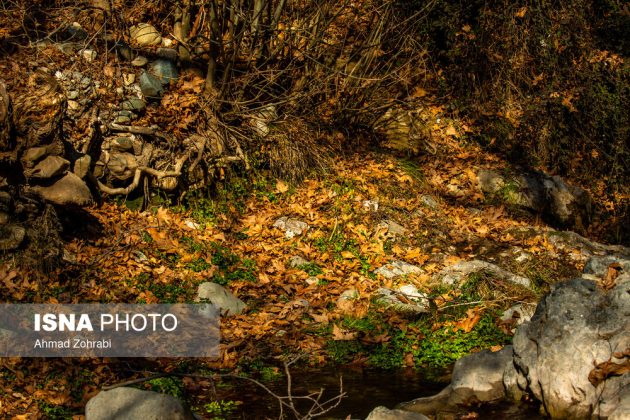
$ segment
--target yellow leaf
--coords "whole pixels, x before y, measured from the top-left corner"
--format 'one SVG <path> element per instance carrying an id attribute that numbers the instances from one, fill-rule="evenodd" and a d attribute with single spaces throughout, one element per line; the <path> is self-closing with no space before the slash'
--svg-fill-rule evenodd
<path id="1" fill-rule="evenodd" d="M 446 130 L 446 135 L 455 137 L 459 137 L 459 134 L 453 125 L 449 125 Z"/>
<path id="2" fill-rule="evenodd" d="M 348 251 L 343 251 L 342 253 L 341 251 L 341 256 L 345 259 L 351 259 L 355 258 L 355 256 L 352 252 Z"/>
<path id="3" fill-rule="evenodd" d="M 280 193 L 284 193 L 288 191 L 289 187 L 285 182 L 281 180 L 277 180 L 276 185 L 276 192 Z"/>
<path id="4" fill-rule="evenodd" d="M 171 220 L 171 218 L 168 213 L 168 209 L 161 207 L 159 207 L 156 215 L 158 222 L 158 224 L 170 224 Z"/>
<path id="5" fill-rule="evenodd" d="M 525 6 L 521 8 L 515 13 L 515 17 L 522 18 L 526 15 L 528 8 L 529 7 Z"/>

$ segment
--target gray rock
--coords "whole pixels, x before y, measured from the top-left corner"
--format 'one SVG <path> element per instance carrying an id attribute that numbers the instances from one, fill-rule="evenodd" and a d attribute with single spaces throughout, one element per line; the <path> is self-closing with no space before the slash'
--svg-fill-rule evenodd
<path id="1" fill-rule="evenodd" d="M 480 169 L 477 175 L 479 187 L 483 193 L 495 194 L 499 192 L 505 185 L 505 181 L 503 177 L 498 173 L 494 171 L 485 169 Z"/>
<path id="2" fill-rule="evenodd" d="M 512 346 L 507 346 L 499 352 L 492 352 L 486 350 L 466 356 L 458 360 L 454 367 L 451 384 L 438 394 L 431 397 L 420 398 L 406 403 L 400 404 L 398 408 L 410 411 L 431 415 L 454 408 L 461 405 L 465 406 L 479 403 L 499 400 L 505 397 L 505 391 L 503 381 L 504 373 L 512 360 Z"/>
<path id="3" fill-rule="evenodd" d="M 397 409 L 390 410 L 383 406 L 379 406 L 370 412 L 366 420 L 429 420 L 429 418 L 420 413 L 416 413 Z"/>
<path id="4" fill-rule="evenodd" d="M 109 147 L 112 151 L 119 152 L 127 152 L 134 153 L 134 144 L 132 139 L 128 137 L 117 137 L 110 141 Z"/>
<path id="5" fill-rule="evenodd" d="M 61 175 L 66 172 L 69 167 L 70 162 L 59 156 L 47 156 L 44 160 L 40 161 L 33 169 L 24 171 L 25 176 L 29 178 L 42 179 L 46 179 L 55 177 Z"/>
<path id="6" fill-rule="evenodd" d="M 377 292 L 376 302 L 386 306 L 386 307 L 404 315 L 417 315 L 430 312 L 430 305 L 428 297 L 425 293 L 419 291 L 415 285 L 407 284 L 400 287 L 396 290 L 385 288 L 380 288 Z"/>
<path id="7" fill-rule="evenodd" d="M 89 189 L 85 183 L 78 176 L 73 173 L 67 173 L 64 177 L 49 186 L 35 186 L 31 189 L 45 200 L 53 204 L 60 205 L 69 205 L 84 206 L 92 203 L 92 197 Z"/>
<path id="8" fill-rule="evenodd" d="M 162 40 L 162 37 L 155 27 L 147 23 L 138 23 L 140 24 L 130 27 L 130 35 L 133 42 L 139 46 L 152 46 L 161 44 Z"/>
<path id="9" fill-rule="evenodd" d="M 85 410 L 85 420 L 132 420 L 136 419 L 157 420 L 193 420 L 194 418 L 188 409 L 184 407 L 180 401 L 169 395 L 127 387 L 121 387 L 106 391 L 102 391 L 88 401 Z"/>
<path id="10" fill-rule="evenodd" d="M 133 85 L 136 79 L 136 75 L 133 73 L 127 73 L 123 74 L 123 82 L 126 87 Z"/>
<path id="11" fill-rule="evenodd" d="M 127 115 L 123 114 L 119 114 L 115 117 L 113 122 L 116 124 L 125 125 L 131 123 L 132 119 Z"/>
<path id="12" fill-rule="evenodd" d="M 614 404 L 614 408 L 609 411 L 608 420 L 626 420 L 630 419 L 630 385 L 625 385 L 616 396 Z"/>
<path id="13" fill-rule="evenodd" d="M 406 275 L 420 273 L 423 271 L 420 267 L 398 260 L 393 260 L 393 261 L 375 270 L 375 274 L 379 274 L 387 278 L 393 278 Z"/>
<path id="14" fill-rule="evenodd" d="M 300 256 L 292 256 L 289 261 L 289 266 L 292 268 L 297 268 L 304 265 L 309 264 L 311 262 L 307 260 Z"/>
<path id="15" fill-rule="evenodd" d="M 132 49 L 131 48 L 128 44 L 121 40 L 119 40 L 114 43 L 115 50 L 119 59 L 124 59 L 122 60 L 130 61 L 134 58 L 134 54 Z"/>
<path id="16" fill-rule="evenodd" d="M 136 58 L 131 61 L 132 66 L 141 67 L 145 66 L 148 62 L 148 60 L 146 57 L 142 56 L 137 56 Z"/>
<path id="17" fill-rule="evenodd" d="M 605 419 L 614 408 L 614 400 L 622 388 L 630 383 L 630 374 L 609 377 L 596 387 L 589 382 L 588 377 L 595 364 L 613 360 L 613 352 L 622 351 L 630 347 L 630 275 L 618 276 L 616 286 L 608 291 L 599 288 L 595 282 L 582 279 L 576 279 L 555 285 L 551 292 L 541 300 L 531 321 L 519 327 L 513 339 L 514 351 L 514 363 L 517 370 L 526 378 L 526 389 L 541 402 L 548 415 L 554 418 L 591 418 L 592 414 Z"/>
<path id="18" fill-rule="evenodd" d="M 526 173 L 518 175 L 511 179 L 506 179 L 494 171 L 482 169 L 477 174 L 480 189 L 485 193 L 493 195 L 499 194 L 501 198 L 509 203 L 530 209 L 536 212 L 549 215 L 558 223 L 565 226 L 576 226 L 580 228 L 586 227 L 590 223 L 592 201 L 589 195 L 585 190 L 568 184 L 561 178 L 557 176 L 550 176 L 540 172 Z"/>
<path id="19" fill-rule="evenodd" d="M 282 230 L 285 232 L 285 237 L 289 239 L 301 235 L 308 230 L 308 224 L 297 219 L 287 217 L 283 216 L 276 221 L 273 226 Z"/>
<path id="20" fill-rule="evenodd" d="M 162 84 L 159 79 L 152 75 L 144 71 L 139 78 L 139 82 L 142 94 L 147 98 L 158 98 L 162 96 L 164 89 Z"/>
<path id="21" fill-rule="evenodd" d="M 385 230 L 385 236 L 392 238 L 400 237 L 405 235 L 408 230 L 396 222 L 391 220 L 383 220 L 378 224 L 377 229 Z"/>
<path id="22" fill-rule="evenodd" d="M 32 168 L 41 160 L 45 157 L 51 155 L 51 154 L 56 155 L 60 154 L 64 151 L 62 149 L 56 150 L 57 148 L 51 145 L 44 146 L 34 147 L 27 149 L 21 159 L 22 164 L 24 168 L 28 169 Z"/>
<path id="23" fill-rule="evenodd" d="M 179 76 L 176 66 L 172 61 L 164 59 L 157 59 L 148 66 L 148 72 L 154 76 L 159 80 L 162 85 L 167 85 L 171 82 L 176 82 Z"/>
<path id="24" fill-rule="evenodd" d="M 89 62 L 91 62 L 95 60 L 97 55 L 96 51 L 95 51 L 91 49 L 86 49 L 81 52 L 82 54 L 83 59 Z"/>
<path id="25" fill-rule="evenodd" d="M 178 54 L 176 50 L 171 48 L 165 48 L 161 47 L 157 49 L 157 56 L 160 58 L 171 61 L 176 62 L 178 58 Z"/>
<path id="26" fill-rule="evenodd" d="M 439 208 L 439 205 L 436 200 L 432 197 L 428 195 L 424 195 L 420 197 L 420 201 L 421 201 L 423 205 L 431 209 L 435 210 Z"/>
<path id="27" fill-rule="evenodd" d="M 6 225 L 4 226 L 0 225 L 0 251 L 8 251 L 16 249 L 22 244 L 25 238 L 26 232 L 24 228 L 20 226 L 14 225 Z"/>
<path id="28" fill-rule="evenodd" d="M 87 175 L 90 168 L 91 162 L 91 157 L 88 155 L 84 155 L 77 159 L 74 163 L 73 169 L 73 173 L 82 179 Z"/>
<path id="29" fill-rule="evenodd" d="M 359 294 L 357 290 L 354 288 L 350 288 L 341 293 L 336 302 L 337 306 L 342 308 L 347 307 L 348 303 L 354 301 L 359 298 Z"/>
<path id="30" fill-rule="evenodd" d="M 378 211 L 379 205 L 378 201 L 374 200 L 364 200 L 362 204 L 363 209 L 366 211 L 374 212 Z"/>
<path id="31" fill-rule="evenodd" d="M 81 41 L 87 39 L 88 34 L 82 26 L 78 22 L 74 22 L 65 29 L 68 40 Z"/>
<path id="32" fill-rule="evenodd" d="M 460 285 L 470 274 L 480 272 L 487 272 L 495 276 L 510 282 L 516 284 L 526 287 L 531 287 L 531 281 L 527 278 L 511 273 L 494 264 L 478 260 L 472 260 L 470 261 L 461 261 L 440 271 L 437 276 L 441 279 L 441 283 L 445 285 Z"/>
<path id="33" fill-rule="evenodd" d="M 246 307 L 245 303 L 232 294 L 229 290 L 218 284 L 210 282 L 205 282 L 199 285 L 197 293 L 197 301 L 203 301 L 211 303 L 221 308 L 221 314 L 225 316 L 236 315 L 241 314 Z"/>
<path id="34" fill-rule="evenodd" d="M 123 110 L 132 111 L 137 113 L 141 113 L 145 111 L 146 107 L 146 103 L 142 99 L 133 97 L 128 99 L 121 104 L 121 107 Z"/>
<path id="35" fill-rule="evenodd" d="M 502 315 L 500 319 L 505 322 L 511 320 L 515 320 L 514 325 L 519 326 L 525 323 L 530 321 L 536 309 L 537 304 L 525 303 L 521 303 L 513 306 L 506 310 Z"/>
<path id="36" fill-rule="evenodd" d="M 597 277 L 601 278 L 607 274 L 609 265 L 615 263 L 619 263 L 622 269 L 626 273 L 630 273 L 630 258 L 625 258 L 621 256 L 611 255 L 607 255 L 605 256 L 594 256 L 589 259 L 584 268 L 584 273 L 591 274 Z"/>

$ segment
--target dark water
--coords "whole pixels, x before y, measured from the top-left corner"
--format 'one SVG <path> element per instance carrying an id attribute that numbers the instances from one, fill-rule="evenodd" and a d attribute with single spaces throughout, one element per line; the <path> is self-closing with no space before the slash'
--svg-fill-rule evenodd
<path id="1" fill-rule="evenodd" d="M 399 403 L 422 397 L 434 395 L 444 388 L 448 383 L 429 380 L 416 370 L 390 372 L 361 369 L 342 368 L 334 370 L 300 371 L 292 374 L 292 395 L 297 396 L 304 395 L 324 389 L 322 402 L 339 394 L 339 378 L 343 377 L 343 390 L 347 395 L 338 406 L 319 418 L 326 419 L 365 419 L 371 410 L 380 405 L 393 408 Z M 279 411 L 278 404 L 273 397 L 268 397 L 261 389 L 240 382 L 235 390 L 239 394 L 230 396 L 226 395 L 221 398 L 231 398 L 243 401 L 240 412 L 232 418 L 254 419 L 277 418 Z M 466 417 L 473 418 L 495 420 L 509 419 L 516 420 L 544 419 L 539 414 L 536 406 L 523 404 L 502 403 L 470 408 L 466 411 L 443 417 L 455 419 L 467 414 L 477 413 L 478 417 Z M 271 384 L 265 383 L 273 391 L 279 395 L 287 395 L 285 378 Z M 300 405 L 301 413 L 306 413 L 309 409 L 304 405 Z"/>

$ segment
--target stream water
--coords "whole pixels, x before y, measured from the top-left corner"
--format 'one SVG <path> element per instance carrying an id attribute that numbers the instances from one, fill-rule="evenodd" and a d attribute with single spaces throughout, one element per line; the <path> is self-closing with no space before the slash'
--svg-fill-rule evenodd
<path id="1" fill-rule="evenodd" d="M 412 369 L 392 372 L 370 370 L 358 368 L 341 368 L 312 371 L 306 370 L 292 374 L 293 396 L 304 395 L 324 389 L 322 400 L 326 400 L 339 394 L 339 377 L 343 377 L 343 390 L 347 395 L 338 406 L 319 418 L 324 419 L 365 419 L 372 409 L 380 405 L 393 408 L 399 403 L 422 397 L 434 395 L 446 386 L 447 382 L 430 381 L 423 377 L 421 372 Z M 279 410 L 277 401 L 258 388 L 240 383 L 237 387 L 238 395 L 220 397 L 237 399 L 243 402 L 238 413 L 234 413 L 234 419 L 256 419 L 277 418 Z M 528 420 L 543 419 L 535 405 L 503 402 L 475 407 L 461 413 L 469 413 L 468 419 L 477 419 L 502 420 L 508 418 L 512 420 Z M 279 395 L 286 395 L 286 383 L 284 379 L 267 385 Z M 459 414 L 447 418 L 460 418 Z M 309 409 L 302 409 L 304 414 Z"/>

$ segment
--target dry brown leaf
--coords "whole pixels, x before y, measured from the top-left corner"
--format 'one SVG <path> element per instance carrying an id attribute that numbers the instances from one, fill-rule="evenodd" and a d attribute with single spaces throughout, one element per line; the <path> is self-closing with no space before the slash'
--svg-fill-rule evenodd
<path id="1" fill-rule="evenodd" d="M 347 341 L 356 339 L 358 333 L 340 328 L 339 326 L 335 324 L 332 331 L 333 340 L 338 341 Z"/>

